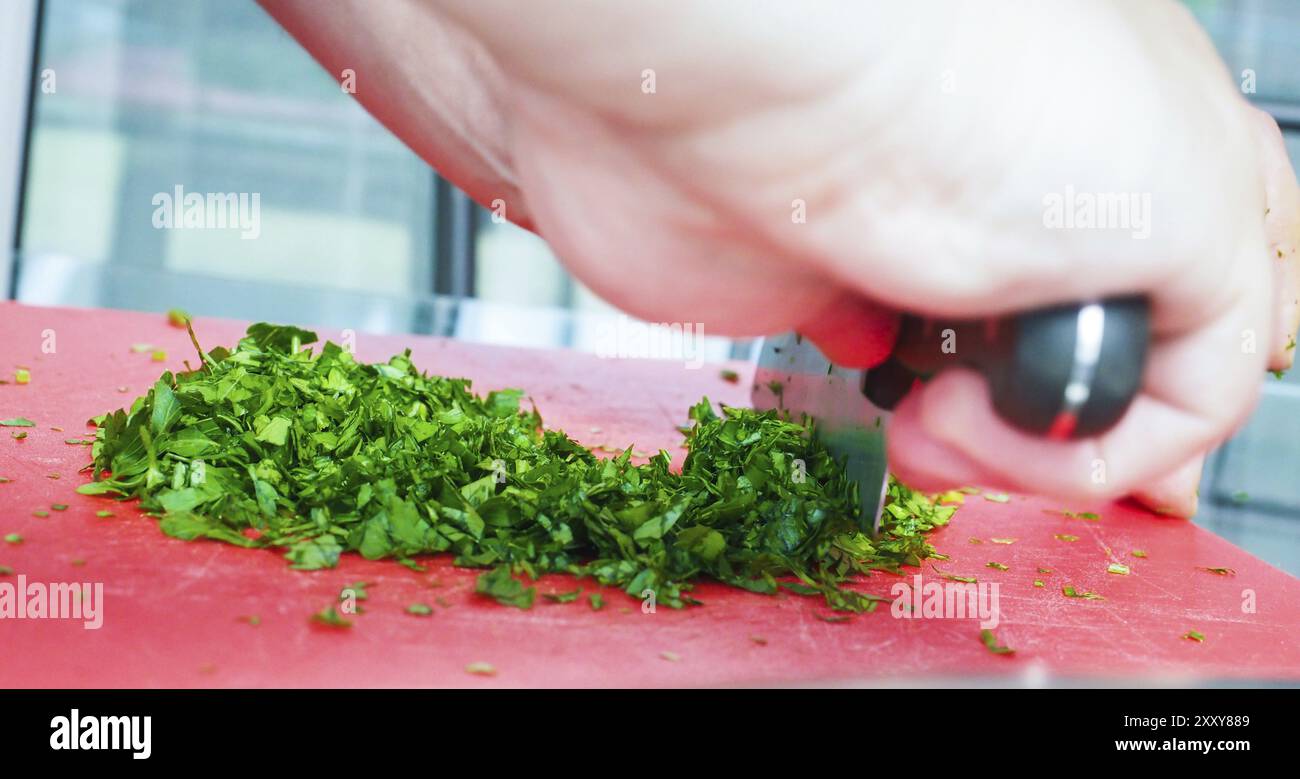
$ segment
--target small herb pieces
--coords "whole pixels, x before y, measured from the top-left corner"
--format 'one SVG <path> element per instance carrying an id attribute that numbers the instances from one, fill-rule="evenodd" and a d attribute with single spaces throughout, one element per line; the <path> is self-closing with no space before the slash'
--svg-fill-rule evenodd
<path id="1" fill-rule="evenodd" d="M 4 541 L 10 544 L 19 544 L 23 542 L 23 537 L 17 533 L 10 533 L 4 536 Z"/>
<path id="2" fill-rule="evenodd" d="M 1068 542 L 1077 542 L 1079 539 L 1079 537 L 1074 535 L 1068 534 L 1054 534 L 1054 538 L 1061 541 Z"/>
<path id="3" fill-rule="evenodd" d="M 334 606 L 332 605 L 312 615 L 311 619 L 314 622 L 328 627 L 342 629 L 351 628 L 353 623 L 340 615 Z"/>
<path id="4" fill-rule="evenodd" d="M 1128 576 L 1130 572 L 1130 568 L 1126 565 L 1119 563 L 1112 563 L 1107 567 L 1107 572 L 1111 574 Z"/>
<path id="5" fill-rule="evenodd" d="M 1225 576 L 1235 576 L 1235 570 L 1230 568 L 1222 567 L 1200 567 L 1199 569 L 1216 575 Z"/>
<path id="6" fill-rule="evenodd" d="M 15 371 L 15 384 L 24 385 L 30 382 L 31 375 L 28 369 L 20 368 Z"/>
<path id="7" fill-rule="evenodd" d="M 980 634 L 981 640 L 987 649 L 994 654 L 1005 655 L 1015 654 L 1015 650 L 1000 644 L 994 632 L 988 629 L 983 629 Z"/>
<path id="8" fill-rule="evenodd" d="M 984 493 L 984 499 L 991 502 L 1002 503 L 1008 503 L 1010 499 L 1009 495 L 1002 493 Z"/>
<path id="9" fill-rule="evenodd" d="M 532 607 L 536 593 L 536 587 L 525 587 L 523 583 L 511 576 L 509 566 L 501 565 L 479 576 L 476 581 L 475 592 L 492 597 L 499 603 L 527 610 Z"/>
<path id="10" fill-rule="evenodd" d="M 559 603 L 570 603 L 576 601 L 582 592 L 581 588 L 569 592 L 561 593 L 546 593 L 543 597 L 552 602 Z"/>
<path id="11" fill-rule="evenodd" d="M 406 608 L 406 612 L 411 615 L 425 617 L 433 615 L 433 610 L 429 605 L 421 603 L 415 603 L 410 605 Z"/>
<path id="12" fill-rule="evenodd" d="M 1090 592 L 1078 590 L 1072 585 L 1067 584 L 1062 586 L 1062 592 L 1066 597 L 1093 600 L 1106 600 L 1103 596 Z"/>
<path id="13" fill-rule="evenodd" d="M 1001 571 L 1006 571 L 1010 570 L 1010 567 L 1004 564 L 997 562 L 991 562 L 986 563 L 986 567 L 994 569 Z"/>
<path id="14" fill-rule="evenodd" d="M 35 423 L 29 419 L 19 417 L 4 420 L 0 420 L 0 426 L 11 427 L 34 427 Z"/>
<path id="15" fill-rule="evenodd" d="M 1204 642 L 1205 636 L 1201 633 L 1195 630 L 1190 630 L 1181 636 L 1181 638 L 1193 641 L 1200 643 Z"/>

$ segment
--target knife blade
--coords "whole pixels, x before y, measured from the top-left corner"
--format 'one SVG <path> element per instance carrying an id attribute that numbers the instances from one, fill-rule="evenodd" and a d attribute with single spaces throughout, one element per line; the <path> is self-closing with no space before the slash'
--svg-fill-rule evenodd
<path id="1" fill-rule="evenodd" d="M 834 365 L 812 342 L 792 332 L 767 338 L 761 341 L 751 400 L 755 409 L 776 409 L 794 421 L 812 420 L 813 434 L 824 444 L 858 486 L 861 529 L 875 534 L 879 529 L 889 477 L 885 438 L 891 411 L 917 381 L 925 381 L 951 365 L 975 368 L 989 381 L 994 410 L 1008 423 L 1029 433 L 1055 439 L 1081 438 L 1098 435 L 1118 423 L 1140 387 L 1149 339 L 1149 305 L 1144 298 L 1128 297 L 1046 307 L 1007 318 L 942 322 L 904 315 L 895 349 L 885 363 L 865 371 Z"/>

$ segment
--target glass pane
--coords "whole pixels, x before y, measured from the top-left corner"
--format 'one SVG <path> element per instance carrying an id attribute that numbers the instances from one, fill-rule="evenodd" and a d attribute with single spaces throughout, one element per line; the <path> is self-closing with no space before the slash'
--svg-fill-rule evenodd
<path id="1" fill-rule="evenodd" d="M 32 264 L 48 254 L 159 271 L 390 294 L 426 293 L 432 289 L 433 171 L 368 114 L 254 3 L 204 0 L 46 0 L 22 241 L 23 257 Z M 168 199 L 175 222 L 165 221 Z M 208 197 L 230 193 L 235 200 Z"/>
<path id="2" fill-rule="evenodd" d="M 1244 80 L 1243 71 L 1253 72 L 1255 92 L 1249 95 L 1257 100 L 1300 104 L 1300 4 L 1292 0 L 1183 0 L 1209 32 L 1219 52 L 1238 81 Z"/>

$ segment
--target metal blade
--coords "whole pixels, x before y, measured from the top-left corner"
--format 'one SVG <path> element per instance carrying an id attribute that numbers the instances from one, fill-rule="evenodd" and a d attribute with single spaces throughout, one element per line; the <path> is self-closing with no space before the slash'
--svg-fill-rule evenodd
<path id="1" fill-rule="evenodd" d="M 885 444 L 885 428 L 890 414 L 870 402 L 861 391 L 864 372 L 836 367 L 808 340 L 792 333 L 763 339 L 751 401 L 756 409 L 785 409 L 792 420 L 799 421 L 805 413 L 816 420 L 816 436 L 837 459 L 844 464 L 850 479 L 856 482 L 862 511 L 860 518 L 864 531 L 878 531 L 888 479 Z"/>

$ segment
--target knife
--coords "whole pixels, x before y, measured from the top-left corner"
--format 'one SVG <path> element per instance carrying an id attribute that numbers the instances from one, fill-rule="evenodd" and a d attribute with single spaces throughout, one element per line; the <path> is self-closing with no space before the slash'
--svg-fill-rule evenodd
<path id="1" fill-rule="evenodd" d="M 885 436 L 890 413 L 914 385 L 955 364 L 975 369 L 987 379 L 994 408 L 1003 420 L 1022 431 L 1056 440 L 1078 439 L 1099 435 L 1118 423 L 1140 387 L 1149 341 L 1149 304 L 1144 297 L 1118 297 L 1090 302 L 1052 306 L 997 319 L 937 321 L 904 314 L 894 350 L 883 363 L 869 370 L 848 369 L 831 363 L 810 341 L 792 333 L 762 339 L 751 400 L 756 409 L 778 409 L 795 421 L 811 418 L 814 434 L 843 465 L 858 488 L 861 508 L 859 525 L 874 534 L 879 528 L 888 482 Z"/>

